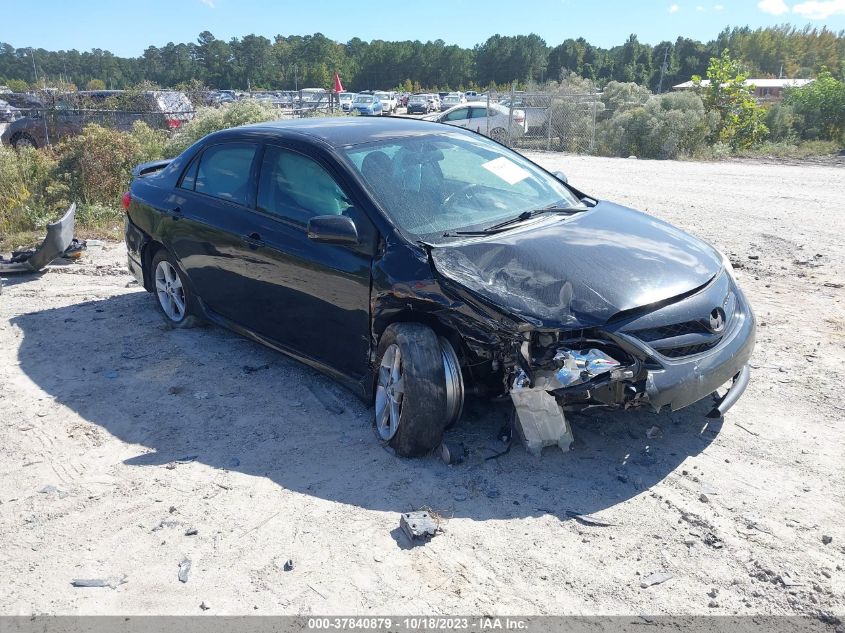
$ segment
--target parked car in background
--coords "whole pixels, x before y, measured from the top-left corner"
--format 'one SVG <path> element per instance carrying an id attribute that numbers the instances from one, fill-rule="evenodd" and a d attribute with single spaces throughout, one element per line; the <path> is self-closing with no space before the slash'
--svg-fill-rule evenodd
<path id="1" fill-rule="evenodd" d="M 426 95 L 428 99 L 431 106 L 431 111 L 435 112 L 440 111 L 440 98 L 438 94 L 434 93 L 431 93 Z"/>
<path id="2" fill-rule="evenodd" d="M 427 95 L 425 94 L 416 94 L 409 97 L 407 105 L 407 114 L 429 114 L 432 110 L 432 105 Z"/>
<path id="3" fill-rule="evenodd" d="M 327 91 L 323 89 L 315 89 L 304 89 L 300 91 L 301 97 L 298 101 L 297 107 L 301 112 L 306 113 L 321 111 L 329 111 L 331 100 L 331 94 Z"/>
<path id="4" fill-rule="evenodd" d="M 346 112 L 350 112 L 351 105 L 357 93 L 347 92 L 342 92 L 338 94 L 338 100 L 340 104 L 342 111 Z"/>
<path id="5" fill-rule="evenodd" d="M 510 124 L 511 138 L 520 137 L 526 133 L 525 114 L 520 110 L 514 110 L 512 117 L 507 108 L 497 104 L 488 104 L 484 102 L 471 102 L 453 107 L 438 115 L 432 115 L 429 119 L 434 121 L 468 129 L 484 134 L 499 142 L 505 142 L 508 137 L 508 127 Z"/>
<path id="6" fill-rule="evenodd" d="M 14 120 L 18 116 L 19 110 L 4 100 L 0 98 L 0 122 L 4 123 L 8 123 Z"/>
<path id="7" fill-rule="evenodd" d="M 358 94 L 353 100 L 351 104 L 350 111 L 354 111 L 363 116 L 376 116 L 381 115 L 383 111 L 383 107 L 379 99 L 375 95 L 367 94 Z"/>
<path id="8" fill-rule="evenodd" d="M 442 112 L 454 106 L 459 105 L 467 102 L 466 98 L 462 94 L 458 93 L 451 93 L 442 98 L 440 108 Z"/>
<path id="9" fill-rule="evenodd" d="M 529 132 L 534 131 L 544 130 L 548 122 L 549 115 L 552 99 L 551 95 L 524 95 L 516 93 L 512 101 L 509 96 L 501 100 L 499 103 L 506 108 L 514 107 L 525 112 L 527 129 Z"/>
<path id="10" fill-rule="evenodd" d="M 464 95 L 467 100 L 475 100 L 479 96 L 476 91 L 469 90 L 464 92 Z"/>
<path id="11" fill-rule="evenodd" d="M 509 395 L 518 409 L 540 424 L 567 411 L 646 408 L 676 410 L 709 398 L 728 381 L 732 387 L 709 406 L 711 417 L 720 418 L 745 390 L 755 338 L 755 315 L 735 279 L 729 260 L 712 246 L 652 216 L 583 193 L 509 148 L 470 132 L 406 118 L 276 121 L 211 133 L 174 159 L 137 166 L 124 202 L 128 267 L 171 327 L 188 327 L 206 319 L 288 355 L 336 378 L 373 406 L 377 436 L 402 456 L 423 455 L 440 445 L 445 428 L 460 421 L 465 392 L 492 398 Z M 159 327 L 152 336 L 171 336 Z"/>
<path id="12" fill-rule="evenodd" d="M 82 91 L 74 93 L 59 93 L 40 98 L 38 107 L 29 108 L 27 115 L 11 123 L 0 137 L 0 141 L 13 147 L 42 147 L 66 137 L 80 133 L 84 126 L 93 123 L 128 131 L 136 121 L 143 121 L 154 128 L 175 130 L 194 117 L 193 105 L 184 93 L 175 91 L 151 91 L 135 92 L 106 90 L 102 91 Z"/>
<path id="13" fill-rule="evenodd" d="M 395 93 L 384 91 L 378 91 L 373 94 L 381 102 L 383 110 L 383 114 L 387 115 L 394 114 L 398 106 Z"/>

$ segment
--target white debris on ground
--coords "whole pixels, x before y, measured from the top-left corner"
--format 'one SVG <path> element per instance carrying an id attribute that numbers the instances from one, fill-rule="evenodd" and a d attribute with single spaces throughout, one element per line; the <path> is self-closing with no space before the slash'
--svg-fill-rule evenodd
<path id="1" fill-rule="evenodd" d="M 399 460 L 377 443 L 366 407 L 334 382 L 280 355 L 221 329 L 170 330 L 124 268 L 124 246 L 110 243 L 87 251 L 81 263 L 54 267 L 41 276 L 9 279 L 0 300 L 0 576 L 0 614 L 108 614 L 281 613 L 690 614 L 828 614 L 845 612 L 845 408 L 842 395 L 845 378 L 845 169 L 827 166 L 635 161 L 544 154 L 537 159 L 588 193 L 638 207 L 708 240 L 729 255 L 760 321 L 750 388 L 723 421 L 707 420 L 708 402 L 675 413 L 603 412 L 567 416 L 576 439 L 571 453 L 548 447 L 538 461 L 518 445 L 506 453 L 496 433 L 509 420 L 510 404 L 468 403 L 464 419 L 445 439 L 467 449 L 462 463 L 446 466 L 439 457 Z M 399 525 L 400 514 L 423 509 L 437 514 L 440 532 L 428 542 L 411 548 Z"/>

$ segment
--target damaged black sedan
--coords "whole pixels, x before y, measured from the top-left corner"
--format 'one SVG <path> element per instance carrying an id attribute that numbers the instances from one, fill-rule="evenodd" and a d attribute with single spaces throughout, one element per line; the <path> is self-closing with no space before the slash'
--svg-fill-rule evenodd
<path id="1" fill-rule="evenodd" d="M 465 395 L 512 396 L 524 441 L 532 452 L 554 443 L 566 449 L 571 439 L 564 411 L 597 406 L 679 409 L 709 396 L 728 382 L 729 390 L 715 401 L 712 416 L 724 413 L 744 391 L 755 335 L 754 314 L 736 283 L 729 261 L 712 247 L 651 216 L 584 194 L 510 149 L 470 131 L 411 119 L 343 119 L 275 122 L 227 130 L 207 136 L 173 160 L 140 165 L 124 199 L 129 266 L 171 324 L 182 327 L 204 320 L 219 324 L 298 359 L 342 381 L 374 405 L 376 430 L 400 455 L 420 455 L 438 446 L 445 428 L 460 419 Z"/>

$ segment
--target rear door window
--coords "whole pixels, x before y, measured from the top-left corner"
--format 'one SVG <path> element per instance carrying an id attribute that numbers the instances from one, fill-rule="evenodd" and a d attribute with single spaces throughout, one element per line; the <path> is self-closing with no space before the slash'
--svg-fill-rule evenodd
<path id="1" fill-rule="evenodd" d="M 201 156 L 193 188 L 197 192 L 246 206 L 249 205 L 252 192 L 251 180 L 252 166 L 258 145 L 244 143 L 229 143 L 209 147 Z M 186 178 L 181 185 L 185 188 L 190 188 L 190 178 Z"/>
<path id="2" fill-rule="evenodd" d="M 468 108 L 460 108 L 447 114 L 444 118 L 445 121 L 462 121 L 467 119 L 469 110 Z"/>

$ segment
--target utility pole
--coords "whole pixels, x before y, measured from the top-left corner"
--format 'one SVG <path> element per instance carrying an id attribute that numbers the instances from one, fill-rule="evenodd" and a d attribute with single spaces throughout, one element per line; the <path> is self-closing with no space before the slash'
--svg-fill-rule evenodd
<path id="1" fill-rule="evenodd" d="M 662 93 L 662 87 L 667 67 L 668 54 L 671 44 L 668 44 L 664 50 L 664 58 L 661 67 L 661 71 L 658 89 L 658 94 Z"/>
<path id="2" fill-rule="evenodd" d="M 34 81 L 37 85 L 38 79 L 37 70 L 36 65 L 34 51 L 30 46 L 30 54 L 32 62 L 34 77 Z"/>

